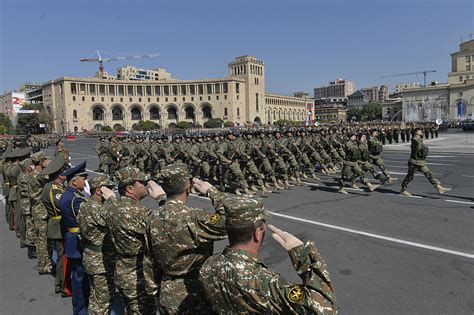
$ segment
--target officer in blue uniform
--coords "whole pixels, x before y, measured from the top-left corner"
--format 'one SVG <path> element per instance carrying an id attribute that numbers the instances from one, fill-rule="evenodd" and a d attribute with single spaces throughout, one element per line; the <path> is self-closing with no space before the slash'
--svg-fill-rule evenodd
<path id="1" fill-rule="evenodd" d="M 61 226 L 64 233 L 64 256 L 67 257 L 67 271 L 66 275 L 69 276 L 72 294 L 73 314 L 86 315 L 88 306 L 89 294 L 89 285 L 87 275 L 84 270 L 82 262 L 82 256 L 83 250 L 80 243 L 79 234 L 78 216 L 81 203 L 88 201 L 82 192 L 86 186 L 87 175 L 86 170 L 86 160 L 78 165 L 67 170 L 62 174 L 67 178 L 68 184 L 66 190 L 60 198 L 60 207 L 62 215 L 61 222 Z"/>

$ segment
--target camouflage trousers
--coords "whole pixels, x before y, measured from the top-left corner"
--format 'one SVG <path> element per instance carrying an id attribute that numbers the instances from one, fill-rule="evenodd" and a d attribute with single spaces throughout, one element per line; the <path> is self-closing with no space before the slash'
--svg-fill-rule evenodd
<path id="1" fill-rule="evenodd" d="M 387 169 L 386 168 L 384 163 L 380 156 L 370 156 L 369 160 L 371 164 L 375 165 L 375 166 L 379 167 L 382 172 L 386 177 L 390 177 L 390 175 Z"/>
<path id="2" fill-rule="evenodd" d="M 279 178 L 284 180 L 285 181 L 289 180 L 288 179 L 288 168 L 283 159 L 281 156 L 278 156 L 273 162 L 273 167 L 275 171 L 275 172 Z"/>
<path id="3" fill-rule="evenodd" d="M 409 161 L 408 164 L 408 171 L 406 176 L 401 186 L 402 190 L 406 190 L 408 186 L 408 185 L 414 178 L 414 176 L 417 171 L 420 172 L 425 175 L 425 176 L 433 186 L 437 186 L 441 183 L 436 179 L 435 179 L 433 175 L 429 169 L 426 165 L 420 165 L 414 164 Z"/>
<path id="4" fill-rule="evenodd" d="M 345 180 L 346 181 L 350 181 L 349 180 L 352 182 L 356 181 L 360 181 L 364 183 L 364 184 L 368 184 L 369 180 L 365 176 L 364 172 L 358 164 L 357 162 L 352 162 L 346 161 L 344 164 L 341 174 L 341 177 L 339 181 L 339 187 L 343 188 Z"/>
<path id="5" fill-rule="evenodd" d="M 264 177 L 260 172 L 252 159 L 244 162 L 243 168 L 244 172 L 246 178 L 249 179 L 251 176 L 254 184 L 256 182 L 261 188 L 264 184 L 263 179 Z"/>
<path id="6" fill-rule="evenodd" d="M 127 314 L 155 314 L 156 312 L 154 297 L 150 292 L 150 274 L 146 268 L 147 262 L 144 263 L 144 255 L 138 255 L 140 256 L 122 257 L 117 260 L 114 278 L 115 284 L 118 290 L 126 308 Z"/>
<path id="7" fill-rule="evenodd" d="M 35 245 L 36 237 L 35 227 L 32 216 L 28 214 L 24 214 L 23 216 L 23 220 L 24 226 L 23 224 L 24 230 L 24 244 L 28 246 L 33 246 Z"/>
<path id="8" fill-rule="evenodd" d="M 111 312 L 115 291 L 114 277 L 112 273 L 102 273 L 100 274 L 88 274 L 90 289 L 89 304 L 88 309 L 88 313 L 92 315 L 95 314 L 101 315 L 102 314 L 108 314 Z"/>
<path id="9" fill-rule="evenodd" d="M 242 189 L 247 188 L 248 188 L 248 184 L 245 179 L 244 175 L 240 167 L 240 165 L 237 161 L 233 161 L 232 164 L 225 166 L 224 179 L 226 183 L 230 183 L 231 182 L 230 175 L 232 175 L 237 181 L 238 188 Z"/>
<path id="10" fill-rule="evenodd" d="M 372 164 L 368 161 L 359 161 L 358 163 L 363 172 L 367 172 L 367 171 L 371 173 L 375 179 L 379 180 L 383 185 L 388 179 L 384 174 L 381 174 L 377 173 L 377 172 Z M 355 182 L 355 178 L 353 178 L 353 182 Z"/>
<path id="11" fill-rule="evenodd" d="M 272 166 L 268 158 L 266 156 L 265 159 L 264 157 L 259 165 L 259 168 L 264 175 L 268 177 L 269 177 L 273 184 L 277 184 L 276 176 L 275 171 Z"/>
<path id="12" fill-rule="evenodd" d="M 209 315 L 213 313 L 211 304 L 206 299 L 204 293 L 198 279 L 189 279 L 177 278 L 171 279 L 164 276 L 161 286 L 159 302 L 159 308 L 160 314 L 205 314 Z"/>
<path id="13" fill-rule="evenodd" d="M 47 220 L 34 220 L 35 233 L 36 239 L 35 238 L 37 257 L 37 268 L 39 273 L 46 273 L 51 271 L 52 265 L 48 247 L 47 232 Z"/>

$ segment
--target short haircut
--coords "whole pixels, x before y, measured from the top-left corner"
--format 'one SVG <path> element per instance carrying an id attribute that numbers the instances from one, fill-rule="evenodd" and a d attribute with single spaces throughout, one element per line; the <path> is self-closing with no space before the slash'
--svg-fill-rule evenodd
<path id="1" fill-rule="evenodd" d="M 186 183 L 177 183 L 175 184 L 163 184 L 162 187 L 168 197 L 176 196 L 181 194 L 185 192 L 186 190 Z"/>
<path id="2" fill-rule="evenodd" d="M 132 183 L 125 185 L 120 186 L 118 187 L 118 191 L 121 196 L 125 196 L 126 192 L 127 192 L 126 187 L 129 186 L 133 186 L 135 182 L 134 180 Z"/>
<path id="3" fill-rule="evenodd" d="M 247 243 L 251 240 L 257 229 L 263 225 L 265 221 L 261 220 L 255 223 L 240 226 L 228 225 L 226 223 L 225 227 L 228 237 L 229 241 L 229 245 L 232 246 L 239 244 L 243 244 Z"/>

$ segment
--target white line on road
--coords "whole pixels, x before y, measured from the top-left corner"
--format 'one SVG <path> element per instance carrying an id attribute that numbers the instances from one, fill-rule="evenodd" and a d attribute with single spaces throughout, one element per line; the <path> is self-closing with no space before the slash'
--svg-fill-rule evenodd
<path id="1" fill-rule="evenodd" d="M 387 163 L 386 164 L 394 163 L 399 164 L 406 164 L 409 162 L 407 161 L 402 161 L 387 159 L 386 159 L 383 161 Z M 432 165 L 449 166 L 454 166 L 454 164 L 440 163 L 431 162 L 427 162 L 427 165 Z"/>
<path id="2" fill-rule="evenodd" d="M 283 214 L 268 211 L 271 215 L 293 220 L 311 224 L 325 227 L 338 230 L 344 231 L 350 233 L 361 235 L 373 238 L 380 239 L 387 241 L 406 245 L 421 248 L 444 253 L 460 256 L 472 259 L 474 259 L 474 254 L 452 250 L 444 248 L 433 246 L 415 242 L 394 238 L 362 231 L 343 227 L 306 219 Z"/>
<path id="3" fill-rule="evenodd" d="M 455 203 L 467 204 L 474 205 L 474 202 L 456 201 L 458 200 L 446 200 L 444 201 Z"/>
<path id="4" fill-rule="evenodd" d="M 460 175 L 464 177 L 474 178 L 474 175 Z"/>
<path id="5" fill-rule="evenodd" d="M 86 171 L 94 174 L 103 175 L 104 173 L 94 171 L 87 169 L 86 170 Z"/>
<path id="6" fill-rule="evenodd" d="M 385 145 L 387 148 L 394 147 L 404 146 L 411 145 L 411 142 L 404 142 L 406 143 L 396 144 L 387 144 Z M 445 140 L 447 138 L 435 138 L 437 139 L 424 140 L 425 143 L 437 141 L 441 140 Z"/>

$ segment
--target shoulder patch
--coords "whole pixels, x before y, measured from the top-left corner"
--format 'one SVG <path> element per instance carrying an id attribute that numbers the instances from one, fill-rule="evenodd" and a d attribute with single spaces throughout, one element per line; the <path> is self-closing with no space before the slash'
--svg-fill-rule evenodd
<path id="1" fill-rule="evenodd" d="M 299 286 L 295 286 L 288 291 L 288 296 L 287 296 L 290 302 L 295 303 L 302 301 L 304 297 L 304 293 L 303 289 Z"/>
<path id="2" fill-rule="evenodd" d="M 220 215 L 218 214 L 213 214 L 209 219 L 210 223 L 214 225 L 215 224 L 219 221 L 220 217 Z"/>
<path id="3" fill-rule="evenodd" d="M 56 193 L 55 198 L 59 200 L 61 198 L 62 194 L 57 194 Z"/>

